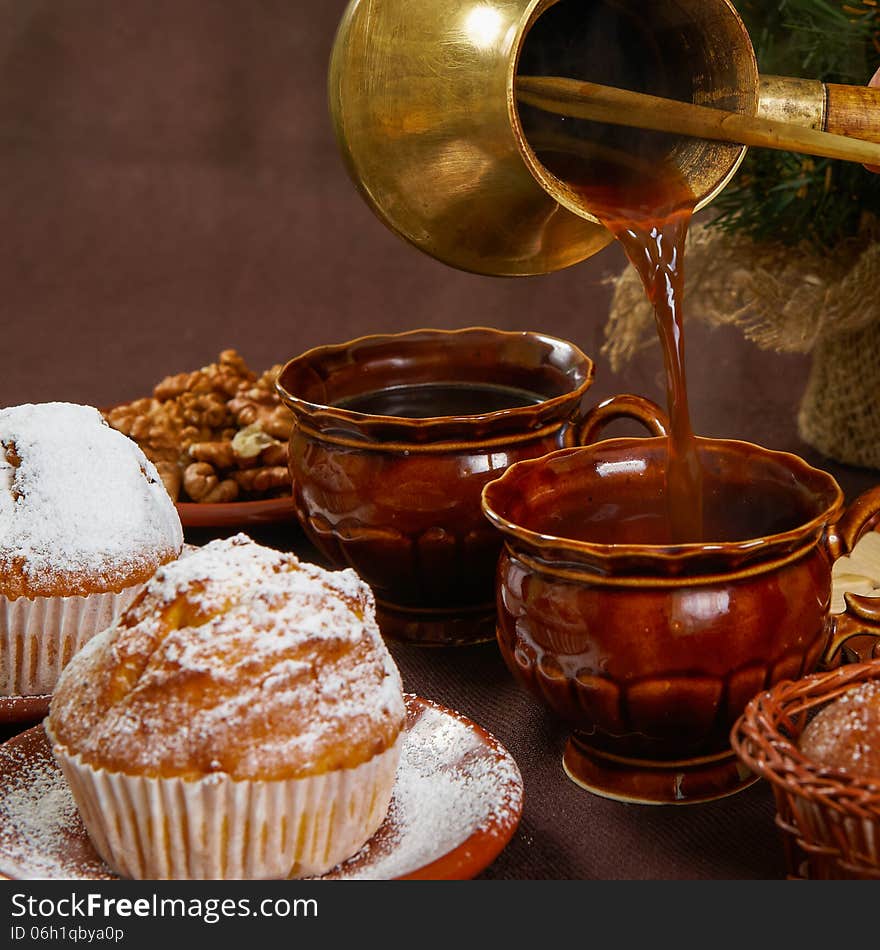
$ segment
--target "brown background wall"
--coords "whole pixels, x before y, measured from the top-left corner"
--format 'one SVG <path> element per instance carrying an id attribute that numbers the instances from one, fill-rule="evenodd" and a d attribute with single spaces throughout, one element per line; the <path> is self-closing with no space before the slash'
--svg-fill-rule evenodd
<path id="1" fill-rule="evenodd" d="M 146 393 L 160 376 L 207 363 L 223 348 L 234 345 L 259 369 L 313 346 L 371 332 L 481 324 L 539 330 L 570 338 L 598 360 L 597 399 L 625 389 L 661 397 L 659 351 L 651 349 L 616 377 L 599 354 L 609 297 L 602 279 L 623 265 L 616 248 L 560 275 L 522 280 L 483 278 L 455 272 L 416 252 L 383 228 L 357 196 L 338 156 L 326 108 L 325 76 L 329 50 L 345 0 L 0 0 L 0 405 L 59 398 L 105 405 Z M 689 367 L 696 428 L 701 434 L 741 437 L 800 452 L 793 418 L 809 366 L 803 359 L 762 354 L 733 331 L 715 331 L 689 326 Z M 860 473 L 841 473 L 845 486 L 866 481 Z"/>

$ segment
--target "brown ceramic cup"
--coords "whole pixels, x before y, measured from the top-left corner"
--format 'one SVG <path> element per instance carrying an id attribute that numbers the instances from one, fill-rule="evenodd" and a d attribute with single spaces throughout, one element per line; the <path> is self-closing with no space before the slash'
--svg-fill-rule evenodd
<path id="1" fill-rule="evenodd" d="M 463 644 L 495 639 L 494 574 L 502 539 L 481 514 L 481 489 L 515 462 L 540 456 L 576 442 L 582 401 L 593 380 L 593 364 L 575 345 L 540 334 L 474 328 L 457 331 L 422 330 L 398 335 L 372 336 L 339 345 L 316 348 L 288 362 L 278 378 L 277 391 L 296 416 L 288 453 L 298 517 L 311 540 L 336 567 L 353 567 L 374 589 L 382 631 L 386 636 L 429 644 Z M 505 392 L 518 404 L 504 408 Z"/>
<path id="2" fill-rule="evenodd" d="M 484 512 L 506 539 L 497 576 L 498 640 L 506 662 L 521 682 L 573 728 L 563 759 L 568 775 L 588 790 L 620 800 L 650 803 L 686 803 L 722 797 L 750 784 L 755 778 L 735 759 L 729 741 L 731 727 L 752 697 L 781 680 L 799 678 L 830 658 L 845 639 L 860 632 L 858 621 L 841 623 L 830 615 L 832 561 L 849 550 L 880 512 L 880 488 L 867 494 L 843 514 L 843 495 L 834 478 L 796 457 L 742 442 L 698 439 L 704 474 L 705 528 L 711 542 L 690 544 L 650 543 L 665 502 L 666 439 L 623 439 L 563 451 L 515 465 L 483 491 Z"/>

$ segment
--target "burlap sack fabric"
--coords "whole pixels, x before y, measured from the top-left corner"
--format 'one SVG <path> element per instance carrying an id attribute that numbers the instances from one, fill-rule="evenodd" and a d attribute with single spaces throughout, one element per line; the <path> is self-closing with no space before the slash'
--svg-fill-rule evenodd
<path id="1" fill-rule="evenodd" d="M 874 228 L 830 252 L 760 243 L 701 224 L 691 228 L 686 266 L 686 320 L 701 319 L 713 325 L 736 325 L 761 348 L 782 352 L 813 353 L 813 364 L 798 418 L 800 437 L 827 456 L 847 464 L 880 469 L 880 241 Z M 613 280 L 614 292 L 603 351 L 616 371 L 637 351 L 654 343 L 653 313 L 635 271 L 630 268 Z"/>

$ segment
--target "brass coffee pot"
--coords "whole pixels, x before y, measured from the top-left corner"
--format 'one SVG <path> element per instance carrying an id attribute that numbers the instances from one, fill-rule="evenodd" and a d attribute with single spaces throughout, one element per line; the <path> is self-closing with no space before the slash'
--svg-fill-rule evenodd
<path id="1" fill-rule="evenodd" d="M 827 85 L 817 81 L 760 76 L 752 41 L 731 0 L 468 0 L 352 0 L 339 26 L 331 58 L 329 84 L 331 111 L 338 139 L 353 179 L 374 211 L 390 228 L 428 254 L 452 266 L 477 273 L 510 276 L 545 274 L 577 264 L 611 243 L 611 235 L 539 161 L 524 129 L 515 91 L 516 74 L 539 34 L 549 49 L 566 46 L 573 16 L 589 30 L 614 17 L 615 35 L 590 37 L 588 44 L 618 44 L 625 59 L 631 39 L 639 51 L 650 86 L 655 80 L 670 97 L 749 116 L 763 116 L 807 127 L 880 141 L 880 98 L 874 90 Z M 702 209 L 731 181 L 746 153 L 742 145 L 682 136 L 673 144 L 670 159 L 687 180 Z M 565 6 L 569 16 L 550 22 Z"/>

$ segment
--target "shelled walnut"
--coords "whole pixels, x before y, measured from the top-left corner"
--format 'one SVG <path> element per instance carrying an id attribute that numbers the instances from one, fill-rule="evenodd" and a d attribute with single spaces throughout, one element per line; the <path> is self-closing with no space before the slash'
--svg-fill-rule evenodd
<path id="1" fill-rule="evenodd" d="M 281 496 L 291 491 L 287 463 L 287 444 L 294 415 L 281 403 L 273 386 L 281 365 L 276 365 L 257 376 L 233 348 L 221 352 L 216 362 L 204 367 L 166 377 L 157 384 L 151 397 L 144 397 L 104 412 L 109 424 L 134 440 L 156 465 L 165 486 L 174 501 L 204 503 L 244 501 Z"/>

